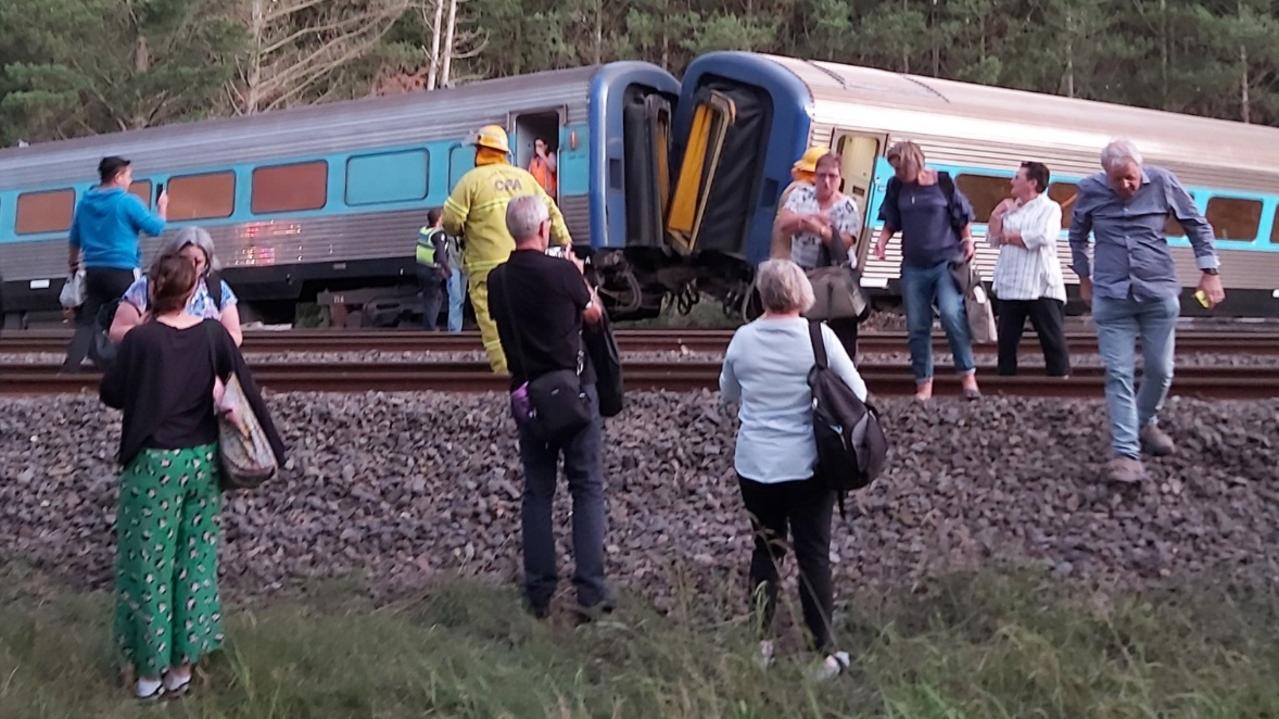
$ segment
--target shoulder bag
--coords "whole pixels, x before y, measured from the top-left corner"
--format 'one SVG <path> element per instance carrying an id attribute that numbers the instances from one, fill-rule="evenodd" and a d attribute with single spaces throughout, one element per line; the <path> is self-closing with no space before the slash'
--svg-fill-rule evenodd
<path id="1" fill-rule="evenodd" d="M 218 450 L 220 469 L 220 485 L 224 491 L 254 489 L 275 476 L 278 470 L 277 460 L 261 423 L 252 408 L 234 370 L 224 385 L 223 405 L 236 408 L 239 421 L 235 422 L 215 407 L 218 424 Z M 213 331 L 206 322 L 205 326 L 213 372 L 217 377 L 216 341 Z"/>

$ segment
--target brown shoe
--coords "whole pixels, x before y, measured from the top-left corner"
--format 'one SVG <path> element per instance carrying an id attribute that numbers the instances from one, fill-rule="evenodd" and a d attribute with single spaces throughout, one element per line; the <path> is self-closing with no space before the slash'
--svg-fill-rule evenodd
<path id="1" fill-rule="evenodd" d="M 1176 446 L 1171 437 L 1154 422 L 1150 422 L 1143 427 L 1139 434 L 1142 451 L 1152 456 L 1160 457 L 1169 455 L 1175 452 Z"/>
<path id="2" fill-rule="evenodd" d="M 1107 463 L 1105 473 L 1107 481 L 1125 484 L 1138 484 L 1147 478 L 1145 467 L 1140 460 L 1121 456 L 1113 459 Z"/>

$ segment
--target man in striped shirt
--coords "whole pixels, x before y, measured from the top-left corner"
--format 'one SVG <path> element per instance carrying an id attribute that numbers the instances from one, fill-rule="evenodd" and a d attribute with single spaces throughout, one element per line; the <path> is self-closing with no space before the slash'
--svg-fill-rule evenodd
<path id="1" fill-rule="evenodd" d="M 1038 162 L 1023 162 L 1011 182 L 1012 197 L 1002 202 L 990 216 L 987 240 L 1000 251 L 994 274 L 993 290 L 998 301 L 998 371 L 1000 375 L 1015 375 L 1017 371 L 1017 353 L 1025 322 L 1029 318 L 1037 333 L 1044 353 L 1047 375 L 1055 377 L 1067 377 L 1070 371 L 1069 353 L 1063 330 L 1066 295 L 1062 270 L 1056 252 L 1057 238 L 1062 228 L 1062 207 L 1045 194 L 1051 178 L 1047 166 Z"/>

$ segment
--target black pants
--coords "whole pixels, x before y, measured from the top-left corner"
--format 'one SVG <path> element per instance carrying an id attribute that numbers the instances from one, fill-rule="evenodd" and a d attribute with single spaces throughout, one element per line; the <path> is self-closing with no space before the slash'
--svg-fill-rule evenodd
<path id="1" fill-rule="evenodd" d="M 85 301 L 76 311 L 76 328 L 67 350 L 67 355 L 62 367 L 63 371 L 77 372 L 91 349 L 98 314 L 103 306 L 121 298 L 135 279 L 134 271 L 130 269 L 100 268 L 87 268 L 85 272 Z"/>
<path id="2" fill-rule="evenodd" d="M 827 325 L 831 328 L 852 360 L 856 361 L 856 350 L 859 328 L 859 322 L 855 319 L 833 319 L 827 321 Z"/>
<path id="3" fill-rule="evenodd" d="M 605 505 L 602 459 L 603 423 L 598 413 L 598 395 L 593 384 L 584 388 L 591 402 L 593 421 L 571 439 L 561 444 L 547 443 L 536 439 L 524 428 L 520 428 L 520 451 L 524 472 L 524 485 L 521 514 L 526 598 L 534 613 L 543 614 L 549 606 L 558 584 L 557 557 L 553 527 L 553 499 L 556 491 L 558 461 L 562 454 L 564 470 L 572 500 L 572 540 L 575 571 L 573 578 L 579 606 L 590 608 L 613 600 L 605 576 L 605 535 L 607 518 Z"/>
<path id="4" fill-rule="evenodd" d="M 779 567 L 786 554 L 788 527 L 798 564 L 800 597 L 803 615 L 815 649 L 826 652 L 832 644 L 831 618 L 833 607 L 833 593 L 829 552 L 835 495 L 814 479 L 767 484 L 738 476 L 744 504 L 751 517 L 754 545 L 750 566 L 751 606 L 761 608 L 760 627 L 765 632 L 771 625 L 778 599 Z"/>
<path id="5" fill-rule="evenodd" d="M 416 271 L 423 300 L 423 325 L 424 329 L 433 331 L 438 329 L 438 321 L 443 302 L 447 294 L 447 276 L 438 268 L 418 265 Z"/>
<path id="6" fill-rule="evenodd" d="M 1046 372 L 1049 376 L 1062 377 L 1070 374 L 1069 353 L 1064 334 L 1064 303 L 1050 298 L 1042 298 L 1035 300 L 998 300 L 998 374 L 1003 375 L 1017 375 L 1018 349 L 1027 317 L 1037 332 L 1046 362 Z"/>

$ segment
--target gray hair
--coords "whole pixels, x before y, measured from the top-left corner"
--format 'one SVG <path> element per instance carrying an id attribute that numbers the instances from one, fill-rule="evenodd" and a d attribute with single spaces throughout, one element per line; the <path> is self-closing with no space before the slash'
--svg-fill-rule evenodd
<path id="1" fill-rule="evenodd" d="M 769 311 L 782 313 L 797 311 L 802 313 L 811 308 L 815 301 L 813 289 L 804 271 L 794 262 L 788 259 L 772 259 L 764 262 L 758 267 L 756 283 L 764 308 Z"/>
<path id="2" fill-rule="evenodd" d="M 1124 139 L 1116 139 L 1107 144 L 1100 154 L 1100 165 L 1107 171 L 1121 167 L 1129 163 L 1134 163 L 1140 167 L 1143 163 L 1143 156 L 1131 141 Z"/>
<path id="3" fill-rule="evenodd" d="M 517 242 L 530 238 L 536 234 L 541 223 L 549 221 L 549 211 L 545 201 L 538 195 L 527 195 L 514 198 L 509 202 L 506 212 L 506 225 L 510 234 Z"/>
<path id="4" fill-rule="evenodd" d="M 217 261 L 215 253 L 213 240 L 207 231 L 197 226 L 190 226 L 181 229 L 176 233 L 166 235 L 159 250 L 158 256 L 174 255 L 178 254 L 188 246 L 196 246 L 204 252 L 208 268 L 212 270 L 219 269 L 220 265 Z"/>

